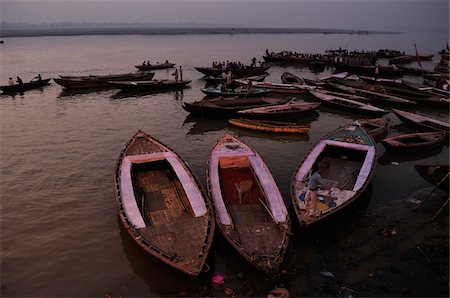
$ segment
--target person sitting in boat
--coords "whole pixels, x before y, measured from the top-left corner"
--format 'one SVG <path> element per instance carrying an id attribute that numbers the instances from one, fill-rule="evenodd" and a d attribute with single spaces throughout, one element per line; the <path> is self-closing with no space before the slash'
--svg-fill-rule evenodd
<path id="1" fill-rule="evenodd" d="M 165 64 L 169 64 L 169 62 L 166 58 L 165 63 Z"/>
<path id="2" fill-rule="evenodd" d="M 151 66 L 150 61 L 148 60 L 146 65 L 149 66 Z"/>
<path id="3" fill-rule="evenodd" d="M 146 65 L 146 61 L 145 60 L 142 64 L 142 66 L 145 66 Z"/>
<path id="4" fill-rule="evenodd" d="M 23 84 L 23 81 L 22 80 L 18 75 L 16 81 L 18 84 Z"/>
<path id="5" fill-rule="evenodd" d="M 253 85 L 251 80 L 248 80 L 247 87 L 247 94 L 253 93 Z"/>
<path id="6" fill-rule="evenodd" d="M 37 76 L 32 79 L 34 80 L 41 81 L 42 79 L 40 74 L 37 75 Z"/>
<path id="7" fill-rule="evenodd" d="M 307 211 L 306 216 L 319 216 L 320 212 L 316 209 L 317 201 L 317 196 L 318 190 L 323 188 L 325 184 L 325 180 L 321 177 L 320 173 L 324 171 L 324 170 L 328 168 L 328 164 L 322 162 L 318 163 L 320 164 L 315 163 L 312 168 L 308 182 L 308 190 L 305 197 L 305 203 L 307 207 Z"/>
<path id="8" fill-rule="evenodd" d="M 8 81 L 8 85 L 10 85 L 10 86 L 15 84 L 11 76 Z"/>

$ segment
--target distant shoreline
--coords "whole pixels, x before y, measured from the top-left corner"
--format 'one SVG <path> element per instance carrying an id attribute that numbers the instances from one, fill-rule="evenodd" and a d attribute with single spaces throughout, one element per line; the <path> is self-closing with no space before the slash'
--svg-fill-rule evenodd
<path id="1" fill-rule="evenodd" d="M 64 36 L 87 35 L 126 35 L 130 34 L 149 35 L 183 35 L 206 34 L 354 34 L 358 35 L 379 34 L 401 34 L 401 32 L 374 31 L 362 30 L 330 29 L 298 28 L 247 28 L 241 27 L 237 28 L 227 27 L 211 27 L 191 28 L 187 27 L 183 28 L 163 27 L 155 27 L 151 28 L 145 27 L 83 27 L 77 28 L 69 27 L 65 28 L 49 27 L 37 27 L 35 28 L 30 27 L 26 28 L 2 28 L 0 35 L 1 38 L 12 37 L 27 37 L 50 36 Z"/>

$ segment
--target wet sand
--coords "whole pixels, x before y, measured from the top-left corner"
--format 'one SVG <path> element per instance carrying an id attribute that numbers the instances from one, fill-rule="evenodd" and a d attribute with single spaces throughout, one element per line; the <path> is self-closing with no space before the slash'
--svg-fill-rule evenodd
<path id="1" fill-rule="evenodd" d="M 265 296 L 273 287 L 282 286 L 289 290 L 292 297 L 316 297 L 320 296 L 333 297 L 339 296 L 339 290 L 344 287 L 355 291 L 354 295 L 364 297 L 420 296 L 425 297 L 448 297 L 449 293 L 448 279 L 449 267 L 449 224 L 447 207 L 432 223 L 431 219 L 448 198 L 448 194 L 438 189 L 430 194 L 434 187 L 430 186 L 416 191 L 409 196 L 363 212 L 361 208 L 364 204 L 364 198 L 349 210 L 324 223 L 305 230 L 295 227 L 292 242 L 289 262 L 280 278 L 274 282 L 268 280 L 265 285 L 256 285 L 243 273 L 237 276 L 227 276 L 224 285 L 210 288 L 212 296 L 223 296 L 225 287 L 230 287 L 240 296 Z M 423 200 L 423 204 L 412 203 L 409 199 Z M 315 243 L 310 247 L 304 247 L 302 243 Z M 345 291 L 341 291 L 342 297 L 347 297 Z M 187 292 L 180 294 L 202 295 Z"/>

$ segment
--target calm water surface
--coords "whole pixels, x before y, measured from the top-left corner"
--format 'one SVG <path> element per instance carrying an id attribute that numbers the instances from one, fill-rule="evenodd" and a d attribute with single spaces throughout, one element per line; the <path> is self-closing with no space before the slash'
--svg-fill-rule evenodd
<path id="1" fill-rule="evenodd" d="M 325 35 L 321 34 L 283 35 L 97 36 L 6 38 L 1 47 L 1 84 L 6 84 L 8 77 L 20 76 L 26 82 L 40 72 L 43 78 L 67 75 L 134 72 L 134 66 L 145 60 L 160 61 L 167 59 L 183 66 L 185 79 L 192 80 L 191 87 L 181 92 L 133 95 L 120 93 L 116 89 L 74 93 L 65 91 L 55 83 L 42 89 L 15 96 L 1 96 L 1 296 L 103 296 L 108 292 L 128 296 L 174 296 L 188 288 L 193 294 L 209 281 L 211 272 L 216 270 L 232 276 L 245 271 L 250 287 L 265 289 L 273 286 L 245 263 L 219 239 L 211 253 L 211 271 L 192 281 L 166 267 L 141 251 L 124 231 L 118 219 L 114 197 L 113 179 L 116 159 L 127 140 L 140 128 L 171 147 L 185 159 L 204 184 L 206 159 L 213 144 L 227 131 L 236 134 L 260 153 L 270 169 L 284 196 L 286 203 L 290 205 L 289 182 L 294 170 L 314 143 L 324 134 L 362 116 L 321 108 L 318 115 L 301 121 L 311 123 L 312 127 L 308 137 L 282 137 L 256 133 L 230 127 L 225 120 L 195 118 L 182 109 L 181 102 L 198 100 L 203 97 L 199 89 L 205 85 L 194 66 L 208 66 L 213 61 L 233 60 L 249 62 L 252 57 L 261 57 L 266 48 L 276 51 L 285 49 L 314 53 L 341 46 L 351 49 L 376 50 L 380 48 L 396 48 L 412 53 L 414 40 L 423 54 L 435 54 L 445 46 L 448 37 L 414 33 L 398 35 Z M 429 153 L 411 156 L 386 154 L 382 146 L 378 145 L 380 157 L 371 187 L 363 204 L 363 210 L 406 196 L 416 189 L 429 185 L 413 169 L 414 164 L 447 162 L 449 152 L 447 146 Z M 317 76 L 306 68 L 272 66 L 267 81 L 280 82 L 280 75 L 286 70 L 310 78 Z M 391 135 L 410 131 L 391 113 Z M 294 238 L 292 245 L 296 250 L 313 254 L 312 243 L 306 243 Z M 419 112 L 448 120 L 448 111 L 423 108 Z M 303 257 L 291 252 L 286 261 L 286 267 L 302 266 L 291 262 Z M 156 79 L 170 78 L 171 70 L 156 71 Z M 392 161 L 398 162 L 399 166 L 390 165 Z"/>

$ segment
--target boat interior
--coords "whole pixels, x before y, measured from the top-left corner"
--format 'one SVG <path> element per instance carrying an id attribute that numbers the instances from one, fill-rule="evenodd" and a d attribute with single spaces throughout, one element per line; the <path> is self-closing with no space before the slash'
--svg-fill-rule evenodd
<path id="1" fill-rule="evenodd" d="M 239 242 L 240 246 L 246 249 L 249 254 L 272 254 L 278 251 L 285 235 L 281 233 L 271 216 L 265 196 L 258 181 L 247 156 L 238 156 L 236 157 L 222 157 L 219 161 L 219 172 L 221 184 L 222 197 L 228 210 L 234 225 L 236 234 L 234 234 L 235 241 Z"/>
<path id="2" fill-rule="evenodd" d="M 139 233 L 149 242 L 153 244 L 172 258 L 181 259 L 188 257 L 196 258 L 198 253 L 198 249 L 192 249 L 202 247 L 205 239 L 206 230 L 208 225 L 208 220 L 206 216 L 195 217 L 194 213 L 181 183 L 167 160 L 158 160 L 153 162 L 138 164 L 133 164 L 132 171 L 132 177 L 134 188 L 134 192 L 138 207 L 146 224 L 145 228 L 139 230 Z"/>
<path id="3" fill-rule="evenodd" d="M 343 190 L 352 190 L 356 182 L 360 170 L 363 164 L 367 154 L 367 151 L 356 150 L 348 148 L 344 148 L 332 146 L 326 146 L 324 150 L 316 160 L 315 164 L 319 164 L 324 163 L 326 168 L 321 171 L 321 177 L 326 179 L 327 185 L 325 185 L 325 190 L 334 187 Z"/>

